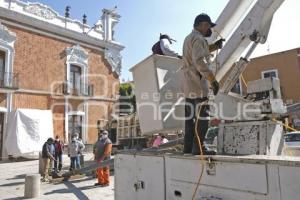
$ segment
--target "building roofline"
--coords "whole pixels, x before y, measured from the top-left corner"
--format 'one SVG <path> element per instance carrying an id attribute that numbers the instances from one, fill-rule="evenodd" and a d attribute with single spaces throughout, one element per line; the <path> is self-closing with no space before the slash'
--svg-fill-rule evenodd
<path id="1" fill-rule="evenodd" d="M 263 56 L 258 56 L 251 58 L 251 60 L 254 59 L 258 59 L 263 58 L 269 56 L 278 55 L 276 54 L 281 54 L 291 51 L 296 51 L 300 50 L 300 47 L 296 47 L 298 48 L 294 48 L 281 51 L 268 54 L 262 55 Z"/>
<path id="2" fill-rule="evenodd" d="M 63 17 L 49 7 L 45 5 L 37 3 L 25 3 L 21 1 L 17 0 L 11 0 L 12 2 L 21 6 L 20 8 L 8 8 L 5 4 L 6 0 L 4 0 L 4 3 L 0 4 L 0 20 L 4 22 L 9 22 L 12 26 L 14 23 L 17 28 L 19 23 L 21 25 L 24 27 L 28 27 L 32 31 L 37 30 L 35 31 L 41 34 L 41 31 L 47 33 L 51 33 L 67 39 L 71 39 L 97 47 L 101 47 L 102 49 L 111 48 L 115 49 L 119 51 L 123 50 L 124 46 L 114 41 L 107 41 L 102 39 L 103 30 L 95 30 L 91 31 L 91 35 L 84 34 L 83 32 L 79 32 L 79 27 L 91 28 L 87 25 L 83 25 L 81 22 Z M 47 11 L 52 19 L 44 19 L 41 17 L 31 13 L 27 13 L 23 11 L 17 10 L 21 8 L 26 9 L 26 6 L 40 6 Z M 62 20 L 66 20 L 74 28 L 66 28 L 61 26 Z M 56 22 L 60 19 L 60 23 Z M 29 12 L 35 12 L 34 10 Z"/>

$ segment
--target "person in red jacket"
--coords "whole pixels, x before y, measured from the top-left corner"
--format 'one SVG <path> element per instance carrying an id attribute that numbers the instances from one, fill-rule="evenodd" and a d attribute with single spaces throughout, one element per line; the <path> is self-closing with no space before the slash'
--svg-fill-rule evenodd
<path id="1" fill-rule="evenodd" d="M 170 48 L 172 42 L 176 42 L 176 40 L 172 39 L 169 35 L 165 34 L 160 34 L 160 36 L 159 41 L 155 43 L 152 47 L 152 50 L 153 54 L 163 55 L 172 57 L 176 57 L 181 59 L 183 57 L 179 55 L 174 51 Z"/>
<path id="2" fill-rule="evenodd" d="M 57 135 L 55 139 L 54 145 L 55 149 L 55 159 L 56 161 L 54 163 L 54 168 L 55 172 L 60 172 L 62 168 L 62 157 L 64 149 L 64 144 L 60 139 L 58 135 Z"/>

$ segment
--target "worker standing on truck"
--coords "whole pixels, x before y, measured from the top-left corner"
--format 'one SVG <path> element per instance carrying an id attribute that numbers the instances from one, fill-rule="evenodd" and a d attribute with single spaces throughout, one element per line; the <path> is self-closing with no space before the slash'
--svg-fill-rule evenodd
<path id="1" fill-rule="evenodd" d="M 112 144 L 111 140 L 108 137 L 108 132 L 105 130 L 104 130 L 101 136 L 98 140 L 94 146 L 94 150 L 95 160 L 100 163 L 103 161 L 108 160 L 111 158 Z M 94 185 L 97 186 L 105 187 L 109 186 L 109 166 L 105 166 L 97 169 L 97 174 L 98 182 Z"/>
<path id="2" fill-rule="evenodd" d="M 166 34 L 160 34 L 160 37 L 158 42 L 157 42 L 153 45 L 152 50 L 153 54 L 164 55 L 172 57 L 175 57 L 182 58 L 182 56 L 178 55 L 175 51 L 171 50 L 170 45 L 171 47 L 172 41 L 175 42 L 177 41 L 173 39 L 168 35 Z"/>
<path id="3" fill-rule="evenodd" d="M 183 86 L 186 103 L 185 106 L 185 125 L 184 148 L 184 153 L 191 153 L 196 155 L 200 155 L 200 150 L 195 133 L 195 127 L 198 113 L 197 108 L 201 108 L 199 121 L 198 122 L 197 132 L 201 142 L 201 148 L 203 148 L 203 143 L 208 127 L 208 113 L 209 108 L 208 105 L 199 106 L 200 104 L 208 100 L 208 82 L 209 82 L 215 96 L 218 92 L 219 88 L 219 84 L 216 80 L 209 66 L 210 62 L 210 52 L 222 48 L 223 39 L 218 40 L 213 45 L 209 45 L 205 38 L 206 37 L 211 35 L 211 28 L 217 25 L 211 21 L 210 17 L 206 14 L 199 14 L 194 21 L 194 28 L 190 34 L 185 39 L 183 46 L 183 67 L 184 81 Z M 204 154 L 211 154 L 204 147 Z"/>

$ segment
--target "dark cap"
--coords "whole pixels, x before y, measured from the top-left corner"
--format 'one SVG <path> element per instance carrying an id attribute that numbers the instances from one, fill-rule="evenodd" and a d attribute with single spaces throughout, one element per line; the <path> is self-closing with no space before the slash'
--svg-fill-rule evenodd
<path id="1" fill-rule="evenodd" d="M 201 22 L 208 22 L 211 26 L 212 27 L 216 26 L 216 24 L 212 22 L 210 18 L 207 14 L 203 13 L 200 14 L 195 18 L 194 23 L 194 28 L 197 27 L 200 23 Z"/>
<path id="2" fill-rule="evenodd" d="M 54 139 L 52 138 L 48 138 L 47 141 L 47 143 L 53 143 L 54 141 Z"/>

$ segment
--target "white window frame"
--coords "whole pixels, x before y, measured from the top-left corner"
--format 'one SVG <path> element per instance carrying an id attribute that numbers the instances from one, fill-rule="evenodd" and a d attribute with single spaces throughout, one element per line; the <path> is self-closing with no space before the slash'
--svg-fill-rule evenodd
<path id="1" fill-rule="evenodd" d="M 279 78 L 279 75 L 277 74 L 279 74 L 277 69 L 273 69 L 271 70 L 266 70 L 261 72 L 261 78 L 264 79 L 264 74 L 272 72 L 275 72 L 276 76 L 276 78 Z"/>
<path id="2" fill-rule="evenodd" d="M 71 69 L 73 67 L 71 66 L 80 68 L 80 85 L 78 89 L 80 93 L 83 89 L 84 92 L 87 88 L 85 88 L 86 82 L 87 84 L 87 82 L 86 78 L 87 80 L 86 71 L 87 67 L 83 65 L 77 64 L 79 63 L 73 63 L 75 64 L 69 62 L 69 66 L 70 65 L 68 69 L 69 70 L 68 73 L 68 80 L 67 84 L 68 88 L 67 88 L 69 93 L 70 91 L 70 89 L 74 86 L 72 85 L 71 84 Z M 76 86 L 76 83 L 75 84 Z"/>
<path id="3" fill-rule="evenodd" d="M 15 53 L 14 44 L 17 38 L 16 33 L 12 32 L 5 26 L 0 22 L 0 50 L 5 52 L 5 63 L 4 72 L 12 73 L 13 71 L 13 64 Z M 6 104 L 6 108 L 4 107 L 0 107 L 0 112 L 4 112 L 5 113 L 4 120 L 3 130 L 2 151 L 2 157 L 7 157 L 7 152 L 3 149 L 6 149 L 5 142 L 7 135 L 7 112 L 11 112 L 12 111 L 13 93 L 9 92 L 11 93 L 7 93 Z M 3 80 L 8 82 L 8 78 L 7 80 Z"/>
<path id="4" fill-rule="evenodd" d="M 72 116 L 80 116 L 82 117 L 81 128 L 82 138 L 81 138 L 84 143 L 86 143 L 87 138 L 86 135 L 84 123 L 85 123 L 84 121 L 86 116 L 86 112 L 78 111 L 69 111 L 68 113 L 68 117 L 67 122 L 68 120 L 68 127 L 69 125 L 69 117 Z M 70 135 L 68 133 L 68 141 L 70 138 L 69 139 Z M 69 127 L 68 128 L 69 130 Z"/>
<path id="5" fill-rule="evenodd" d="M 83 84 L 83 90 L 85 90 L 88 88 L 85 88 L 87 83 L 88 83 L 88 52 L 85 51 L 81 46 L 77 44 L 72 47 L 67 48 L 66 51 L 67 56 L 66 65 L 66 71 L 67 91 L 70 92 L 69 82 L 70 80 L 70 75 L 71 65 L 73 65 L 77 66 L 81 68 L 81 84 Z M 84 106 L 83 111 L 84 113 L 82 123 L 83 123 L 82 130 L 82 139 L 84 143 L 86 143 L 88 138 L 87 136 L 88 132 L 88 125 L 87 127 L 88 119 L 88 101 L 84 99 Z M 69 135 L 69 131 L 68 129 L 69 125 L 68 120 L 69 122 L 69 112 L 73 112 L 73 110 L 69 110 L 69 106 L 66 106 L 69 104 L 68 97 L 65 97 L 65 104 L 66 102 L 65 109 L 65 140 L 68 141 Z"/>

